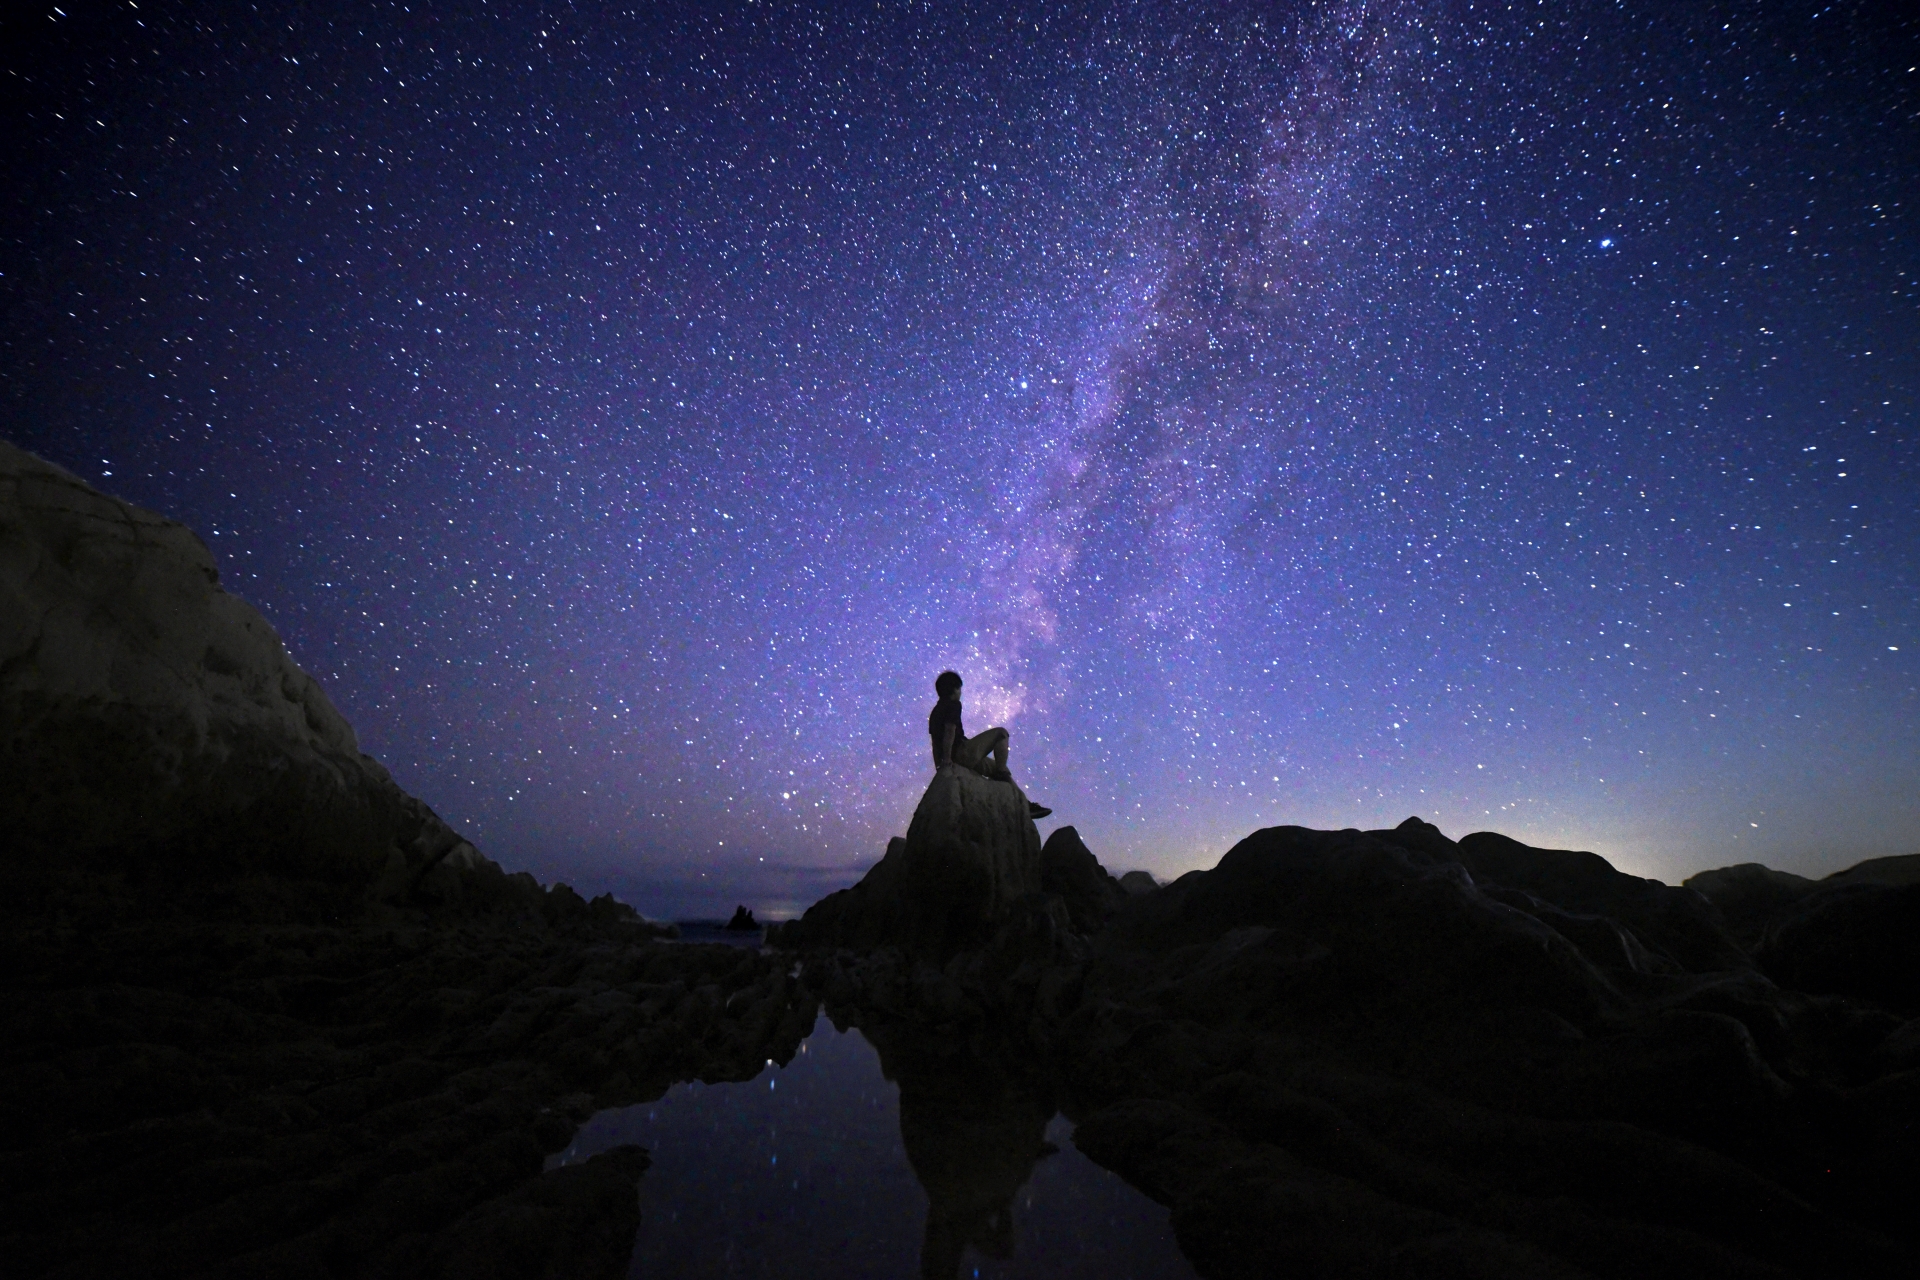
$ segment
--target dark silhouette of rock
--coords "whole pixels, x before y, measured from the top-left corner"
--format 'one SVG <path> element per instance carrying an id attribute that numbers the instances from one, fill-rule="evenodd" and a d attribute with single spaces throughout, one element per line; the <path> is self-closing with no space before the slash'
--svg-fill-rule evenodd
<path id="1" fill-rule="evenodd" d="M 1191 873 L 1154 894 L 1132 899 L 1100 941 L 1096 955 L 1200 947 L 1189 986 L 1217 987 L 1240 1008 L 1307 997 L 1316 1016 L 1339 1020 L 1355 1016 L 1396 1026 L 1457 1017 L 1456 1001 L 1543 1009 L 1578 1023 L 1620 1004 L 1620 996 L 1568 940 L 1530 916 L 1487 897 L 1457 861 L 1441 859 L 1356 831 L 1330 833 L 1283 826 L 1256 832 L 1230 850 L 1211 871 Z"/>
<path id="2" fill-rule="evenodd" d="M 1830 876 L 1819 883 L 1827 884 L 1869 883 L 1890 886 L 1896 886 L 1920 883 L 1920 853 L 1868 859 Z"/>
<path id="3" fill-rule="evenodd" d="M 1496 833 L 1474 833 L 1456 843 L 1419 818 L 1410 818 L 1396 828 L 1366 833 L 1376 839 L 1466 867 L 1489 897 L 1537 918 L 1575 945 L 1590 961 L 1604 969 L 1643 973 L 1747 967 L 1751 962 L 1714 907 L 1693 891 L 1623 874 L 1594 853 L 1534 848 Z"/>
<path id="4" fill-rule="evenodd" d="M 220 590 L 208 552 L 185 528 L 107 497 L 30 455 L 0 444 L 0 860 L 12 891 L 0 897 L 0 1248 L 8 1276 L 624 1275 L 644 1156 L 632 1149 L 543 1175 L 542 1162 L 594 1108 L 654 1098 L 678 1079 L 745 1079 L 796 1051 L 818 1004 L 775 958 L 728 946 L 664 946 L 628 906 L 504 872 L 393 783 L 253 609 Z"/>
<path id="5" fill-rule="evenodd" d="M 633 1252 L 639 1215 L 634 1186 L 650 1162 L 642 1148 L 621 1145 L 579 1164 L 552 1169 L 467 1213 L 435 1237 L 428 1249 L 423 1272 L 468 1280 L 513 1280 L 520 1277 L 624 1276 Z"/>
<path id="6" fill-rule="evenodd" d="M 1792 921 L 1775 922 L 1763 973 L 1730 933 L 1724 912 L 1700 893 L 1622 874 L 1594 854 L 1536 849 L 1486 832 L 1457 842 L 1417 818 L 1387 832 L 1268 829 L 1249 836 L 1212 867 L 1141 895 L 1116 898 L 1077 834 L 1049 842 L 1041 893 L 1021 899 L 987 940 L 929 962 L 890 947 L 809 957 L 805 978 L 862 1024 L 916 1025 L 942 1045 L 992 1032 L 1024 1054 L 1078 1125 L 1077 1145 L 1171 1207 L 1181 1245 L 1206 1276 L 1802 1276 L 1902 1277 L 1916 1241 L 1909 1205 L 1919 1187 L 1910 1136 L 1920 1119 L 1920 1021 L 1847 997 L 1781 989 L 1788 952 L 1858 988 L 1863 949 L 1920 935 L 1900 920 L 1902 886 L 1842 882 L 1791 900 Z M 1877 972 L 1914 972 L 1897 954 L 1874 952 Z M 994 1246 L 993 1213 L 967 1219 Z M 1900 1009 L 1898 990 L 1874 997 Z"/>
<path id="7" fill-rule="evenodd" d="M 1756 863 L 1746 863 L 1695 874 L 1683 882 L 1683 887 L 1694 890 L 1710 901 L 1721 913 L 1733 938 L 1750 951 L 1764 939 L 1768 924 L 1788 906 L 1816 889 L 1819 882 L 1789 873 L 1776 871 Z"/>
<path id="8" fill-rule="evenodd" d="M 1711 900 L 1727 920 L 1729 929 L 1753 954 L 1767 974 L 1783 986 L 1811 992 L 1858 996 L 1910 1015 L 1920 1011 L 1920 855 L 1870 859 L 1817 881 L 1779 872 L 1754 863 L 1702 872 L 1685 882 Z"/>
<path id="9" fill-rule="evenodd" d="M 1127 900 L 1127 894 L 1118 881 L 1108 874 L 1082 841 L 1072 825 L 1055 829 L 1041 849 L 1041 888 L 1044 893 L 1058 895 L 1066 909 L 1073 928 L 1079 933 L 1091 933 L 1102 927 Z"/>
<path id="10" fill-rule="evenodd" d="M 790 948 L 897 946 L 928 955 L 944 955 L 984 942 L 1012 916 L 1016 902 L 1041 890 L 1041 844 L 1023 793 L 1013 783 L 990 780 L 959 765 L 940 768 L 918 804 L 906 837 L 893 840 L 881 861 L 856 885 L 822 899 L 797 920 L 770 929 L 769 941 Z"/>
<path id="11" fill-rule="evenodd" d="M 1726 930 L 1704 898 L 1692 890 L 1621 873 L 1594 853 L 1534 848 L 1497 833 L 1483 832 L 1467 835 L 1458 842 L 1458 859 L 1477 879 L 1536 896 L 1565 913 L 1603 917 L 1623 925 L 1649 952 L 1661 954 L 1682 969 L 1698 971 L 1740 968 L 1751 962 Z"/>
<path id="12" fill-rule="evenodd" d="M 1858 881 L 1825 887 L 1798 900 L 1775 917 L 1757 954 L 1764 970 L 1780 985 L 1803 991 L 1863 997 L 1910 1016 L 1920 1013 L 1920 884 L 1887 885 Z"/>
<path id="13" fill-rule="evenodd" d="M 1150 873 L 1143 870 L 1134 870 L 1125 873 L 1119 879 L 1119 883 L 1123 890 L 1132 896 L 1137 896 L 1155 891 L 1162 886 Z"/>
<path id="14" fill-rule="evenodd" d="M 1046 1041 L 1083 1150 L 1170 1205 L 1180 1242 L 1205 1275 L 1435 1275 L 1902 1275 L 1909 1246 L 1895 1243 L 1916 1178 L 1882 1135 L 1919 1110 L 1899 1068 L 1907 1034 L 1896 1016 L 1779 990 L 1730 944 L 1704 900 L 1615 872 L 1600 859 L 1482 838 L 1453 842 L 1422 822 L 1382 833 L 1262 830 L 1235 847 L 1216 866 L 1129 902 L 1095 939 L 1074 1004 Z M 1857 1090 L 1837 1112 L 1835 1090 Z"/>
<path id="15" fill-rule="evenodd" d="M 728 930 L 735 931 L 757 931 L 762 927 L 755 919 L 752 912 L 743 905 L 739 905 L 733 915 L 724 927 Z"/>

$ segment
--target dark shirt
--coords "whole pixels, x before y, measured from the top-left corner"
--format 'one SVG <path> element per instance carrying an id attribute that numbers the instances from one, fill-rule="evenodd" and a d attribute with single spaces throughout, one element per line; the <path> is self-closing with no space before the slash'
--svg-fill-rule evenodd
<path id="1" fill-rule="evenodd" d="M 948 723 L 954 727 L 954 743 L 958 744 L 966 738 L 962 722 L 962 705 L 957 699 L 951 700 L 942 698 L 934 707 L 929 717 L 929 730 L 936 762 L 941 760 L 943 729 Z"/>

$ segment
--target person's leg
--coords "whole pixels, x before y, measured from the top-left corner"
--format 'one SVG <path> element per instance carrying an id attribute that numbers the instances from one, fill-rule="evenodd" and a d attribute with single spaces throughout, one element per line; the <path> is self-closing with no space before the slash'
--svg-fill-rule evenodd
<path id="1" fill-rule="evenodd" d="M 993 727 L 982 732 L 976 740 L 982 744 L 982 756 L 990 754 L 1002 770 L 1006 769 L 1010 736 L 1006 729 L 999 727 Z"/>
<path id="2" fill-rule="evenodd" d="M 1005 729 L 992 728 L 964 740 L 956 740 L 952 752 L 954 762 L 989 777 L 1006 775 L 1005 763 L 995 763 L 995 754 L 998 750 L 998 759 L 1004 762 L 1007 736 Z"/>
<path id="3" fill-rule="evenodd" d="M 952 747 L 951 758 L 954 763 L 977 772 L 981 770 L 985 754 L 983 747 L 984 735 L 977 735 L 971 738 L 956 737 Z"/>
<path id="4" fill-rule="evenodd" d="M 992 779 L 1003 781 L 1013 781 L 1006 763 L 1008 753 L 1009 733 L 1003 728 L 995 727 L 985 730 L 973 740 L 980 746 L 980 762 L 976 767 L 977 771 Z"/>

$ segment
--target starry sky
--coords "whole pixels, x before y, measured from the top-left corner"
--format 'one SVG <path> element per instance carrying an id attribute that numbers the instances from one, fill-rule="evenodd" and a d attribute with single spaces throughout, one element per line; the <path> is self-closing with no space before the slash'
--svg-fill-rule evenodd
<path id="1" fill-rule="evenodd" d="M 1490 828 L 1666 879 L 1752 859 L 1811 875 L 1920 846 L 1920 22 L 1894 4 L 1349 0 L 1089 6 L 941 3 L 182 5 L 25 5 L 0 28 L 0 435 L 194 529 L 397 778 L 502 862 L 674 917 L 751 905 L 780 916 L 851 880 L 905 827 L 931 768 L 924 722 L 941 667 L 964 673 L 967 727 L 1008 726 L 1016 777 L 1113 868 L 1182 873 L 1264 825 L 1381 826 L 1418 813 L 1454 835 Z"/>

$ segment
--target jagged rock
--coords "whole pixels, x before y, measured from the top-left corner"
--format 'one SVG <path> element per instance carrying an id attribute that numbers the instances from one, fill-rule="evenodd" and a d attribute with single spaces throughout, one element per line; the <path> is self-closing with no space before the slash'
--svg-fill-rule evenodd
<path id="1" fill-rule="evenodd" d="M 1131 896 L 1137 896 L 1153 892 L 1162 886 L 1150 873 L 1143 870 L 1134 870 L 1127 872 L 1120 877 L 1118 882 L 1123 890 Z"/>
<path id="2" fill-rule="evenodd" d="M 751 911 L 743 905 L 739 905 L 733 915 L 724 927 L 730 931 L 754 931 L 761 928 L 760 924 L 756 921 Z"/>
<path id="3" fill-rule="evenodd" d="M 1096 932 L 1127 900 L 1127 892 L 1102 866 L 1081 840 L 1074 826 L 1065 826 L 1054 830 L 1041 849 L 1041 885 L 1043 893 L 1058 894 L 1065 906 L 1073 928 L 1084 935 Z"/>
<path id="4" fill-rule="evenodd" d="M 406 897 L 436 867 L 497 870 L 423 804 L 400 789 L 379 763 L 359 751 L 353 732 L 255 609 L 220 588 L 212 555 L 186 527 L 100 493 L 65 471 L 0 442 L 0 811 L 8 814 L 5 850 L 28 875 L 99 868 L 168 886 L 202 879 L 303 881 L 302 892 L 283 896 L 329 912 L 370 893 Z"/>
<path id="5" fill-rule="evenodd" d="M 896 946 L 930 955 L 944 955 L 986 941 L 1009 917 L 1016 902 L 1041 890 L 1041 848 L 1025 796 L 1015 784 L 990 780 L 964 767 L 952 765 L 939 769 L 917 807 L 906 837 L 892 840 L 884 857 L 858 884 L 820 900 L 800 918 L 769 930 L 769 942 L 787 948 Z"/>

